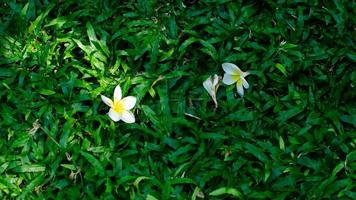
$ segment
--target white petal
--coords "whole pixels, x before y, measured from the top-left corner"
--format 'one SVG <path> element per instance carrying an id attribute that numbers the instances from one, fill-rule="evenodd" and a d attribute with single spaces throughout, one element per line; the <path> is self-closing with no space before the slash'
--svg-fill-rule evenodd
<path id="1" fill-rule="evenodd" d="M 212 83 L 214 88 L 216 88 L 216 87 L 219 82 L 219 76 L 215 74 L 213 78 L 213 82 Z"/>
<path id="2" fill-rule="evenodd" d="M 213 89 L 213 85 L 211 79 L 211 77 L 208 78 L 208 79 L 203 82 L 203 85 L 206 90 L 209 94 L 209 95 L 213 95 L 214 90 Z"/>
<path id="3" fill-rule="evenodd" d="M 249 88 L 249 84 L 248 83 L 244 77 L 241 77 L 243 86 L 247 89 Z"/>
<path id="4" fill-rule="evenodd" d="M 109 106 L 112 107 L 113 103 L 112 100 L 107 97 L 103 95 L 101 95 L 101 98 L 104 103 Z"/>
<path id="5" fill-rule="evenodd" d="M 215 77 L 211 76 L 206 80 L 203 83 L 204 88 L 205 88 L 213 100 L 215 104 L 215 107 L 219 106 L 218 105 L 216 98 L 217 86 L 219 79 L 220 78 L 216 75 L 213 76 Z"/>
<path id="6" fill-rule="evenodd" d="M 236 75 L 241 75 L 242 73 L 242 72 L 235 64 L 229 63 L 223 63 L 222 66 L 224 71 L 229 74 Z"/>
<path id="7" fill-rule="evenodd" d="M 242 84 L 238 85 L 240 84 L 237 84 L 237 90 L 238 94 L 242 97 L 244 95 L 244 91 L 243 86 Z"/>
<path id="8" fill-rule="evenodd" d="M 115 122 L 121 121 L 120 120 L 120 114 L 119 114 L 112 109 L 110 109 L 108 113 L 109 117 Z"/>
<path id="9" fill-rule="evenodd" d="M 242 72 L 242 76 L 245 77 L 249 75 L 251 73 L 248 71 L 244 72 Z"/>
<path id="10" fill-rule="evenodd" d="M 114 93 L 114 100 L 121 100 L 122 97 L 122 93 L 121 88 L 118 84 L 115 88 Z"/>
<path id="11" fill-rule="evenodd" d="M 223 83 L 227 85 L 230 85 L 236 82 L 237 81 L 233 79 L 233 75 L 226 73 L 225 72 L 223 79 Z"/>
<path id="12" fill-rule="evenodd" d="M 125 111 L 121 114 L 121 118 L 124 122 L 129 123 L 133 123 L 135 122 L 135 118 L 133 113 L 129 111 Z"/>
<path id="13" fill-rule="evenodd" d="M 124 105 L 124 109 L 126 110 L 130 110 L 131 109 L 135 106 L 136 102 L 136 97 L 130 96 L 128 96 L 124 98 L 123 97 L 122 101 Z"/>

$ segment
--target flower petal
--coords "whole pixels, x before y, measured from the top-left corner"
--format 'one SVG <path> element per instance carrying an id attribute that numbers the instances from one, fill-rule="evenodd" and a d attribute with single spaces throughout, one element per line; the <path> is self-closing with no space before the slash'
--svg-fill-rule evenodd
<path id="1" fill-rule="evenodd" d="M 113 103 L 112 100 L 107 97 L 103 95 L 101 95 L 101 98 L 104 103 L 109 106 L 112 107 Z"/>
<path id="2" fill-rule="evenodd" d="M 244 96 L 244 92 L 243 85 L 241 84 L 237 84 L 237 90 L 238 94 L 242 97 Z"/>
<path id="3" fill-rule="evenodd" d="M 124 107 L 125 110 L 129 110 L 133 108 L 135 106 L 136 102 L 136 97 L 132 96 L 128 96 L 122 99 L 122 100 Z"/>
<path id="4" fill-rule="evenodd" d="M 115 88 L 114 93 L 114 101 L 116 101 L 121 100 L 122 96 L 122 91 L 120 86 L 118 84 Z"/>
<path id="5" fill-rule="evenodd" d="M 226 73 L 225 72 L 223 79 L 223 83 L 227 85 L 230 85 L 236 82 L 236 81 L 233 77 L 233 75 Z"/>
<path id="6" fill-rule="evenodd" d="M 214 90 L 213 88 L 213 84 L 211 80 L 211 77 L 208 78 L 208 79 L 203 82 L 203 85 L 205 89 L 209 94 L 209 95 L 213 95 Z"/>
<path id="7" fill-rule="evenodd" d="M 241 77 L 243 86 L 247 89 L 249 88 L 249 84 L 244 77 Z"/>
<path id="8" fill-rule="evenodd" d="M 242 72 L 235 64 L 229 63 L 223 63 L 222 66 L 224 71 L 229 74 L 236 75 L 241 75 L 242 73 Z"/>
<path id="9" fill-rule="evenodd" d="M 251 73 L 248 71 L 244 72 L 242 72 L 242 76 L 245 77 L 249 75 Z"/>
<path id="10" fill-rule="evenodd" d="M 213 88 L 216 88 L 217 84 L 218 86 L 219 80 L 219 76 L 215 74 L 213 77 L 213 82 L 212 80 Z"/>
<path id="11" fill-rule="evenodd" d="M 215 77 L 211 76 L 206 80 L 203 83 L 204 88 L 205 88 L 213 100 L 215 104 L 215 107 L 219 106 L 218 105 L 216 98 L 216 94 L 218 85 L 219 77 L 216 75 L 213 76 Z"/>
<path id="12" fill-rule="evenodd" d="M 124 122 L 129 123 L 133 123 L 135 122 L 135 118 L 134 114 L 130 111 L 125 111 L 121 114 L 121 118 Z"/>
<path id="13" fill-rule="evenodd" d="M 110 109 L 108 113 L 109 117 L 115 122 L 121 121 L 120 120 L 121 118 L 120 114 L 119 114 L 112 109 Z"/>

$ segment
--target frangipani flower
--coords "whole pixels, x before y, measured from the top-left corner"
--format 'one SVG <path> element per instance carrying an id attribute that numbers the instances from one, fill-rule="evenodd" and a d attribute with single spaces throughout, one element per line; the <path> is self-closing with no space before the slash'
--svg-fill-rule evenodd
<path id="1" fill-rule="evenodd" d="M 204 87 L 212 98 L 215 104 L 216 109 L 218 106 L 217 100 L 216 99 L 216 95 L 218 87 L 219 79 L 220 79 L 218 75 L 215 74 L 214 76 L 209 76 L 209 78 L 203 82 L 203 85 Z"/>
<path id="2" fill-rule="evenodd" d="M 124 98 L 122 98 L 122 93 L 121 89 L 119 85 L 118 84 L 115 88 L 114 93 L 114 97 L 113 101 L 107 97 L 101 94 L 101 98 L 104 103 L 110 107 L 110 109 L 108 113 L 109 116 L 113 121 L 117 122 L 121 120 L 127 123 L 134 123 L 135 119 L 134 115 L 130 110 L 135 106 L 136 102 L 136 97 L 130 96 L 128 96 Z"/>
<path id="3" fill-rule="evenodd" d="M 235 83 L 236 81 L 238 95 L 239 94 L 242 97 L 244 94 L 244 88 L 248 89 L 249 87 L 249 85 L 245 78 L 248 74 L 249 76 L 249 72 L 244 72 L 239 69 L 235 64 L 229 63 L 223 63 L 222 65 L 223 69 L 225 72 L 223 79 L 223 83 L 227 85 L 230 85 Z"/>

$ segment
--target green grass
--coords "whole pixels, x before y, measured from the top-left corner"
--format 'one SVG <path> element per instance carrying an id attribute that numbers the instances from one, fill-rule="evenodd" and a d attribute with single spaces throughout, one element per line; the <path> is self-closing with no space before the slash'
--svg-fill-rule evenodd
<path id="1" fill-rule="evenodd" d="M 356 199 L 356 100 L 355 1 L 316 1 L 233 1 L 229 0 L 173 1 L 144 0 L 123 3 L 115 0 L 72 0 L 54 1 L 31 0 L 27 1 L 0 1 L 0 199 L 160 199 L 262 199 Z M 217 109 L 202 84 L 207 77 L 214 74 L 224 75 L 220 65 L 225 62 L 231 62 L 252 73 L 247 78 L 250 85 L 243 98 L 239 97 L 235 86 L 220 85 L 217 95 L 219 105 Z M 111 97 L 116 84 L 121 85 L 125 96 L 132 95 L 139 98 L 134 111 L 137 120 L 135 124 L 115 123 L 106 115 L 108 108 L 100 99 L 101 94 Z"/>

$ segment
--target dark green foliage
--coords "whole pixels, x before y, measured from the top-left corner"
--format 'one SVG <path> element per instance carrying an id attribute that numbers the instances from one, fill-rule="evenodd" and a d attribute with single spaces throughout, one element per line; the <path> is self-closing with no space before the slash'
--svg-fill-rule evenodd
<path id="1" fill-rule="evenodd" d="M 204 197 L 208 199 L 356 199 L 356 102 L 355 37 L 356 5 L 354 1 L 284 1 L 233 1 L 229 0 L 175 1 L 144 0 L 140 1 L 82 0 L 51 1 L 30 0 L 24 4 L 19 1 L 5 1 L 0 4 L 0 198 L 5 199 L 80 199 L 198 199 Z M 211 74 L 224 74 L 220 65 L 225 62 L 231 62 L 252 73 L 247 78 L 250 85 L 243 98 L 238 97 L 235 86 L 220 86 L 217 96 L 219 107 L 215 110 L 211 99 L 201 84 Z M 106 114 L 108 108 L 100 99 L 100 93 L 110 97 L 116 84 L 122 85 L 124 95 L 137 95 L 138 102 L 134 110 L 137 120 L 135 124 L 114 123 Z"/>

